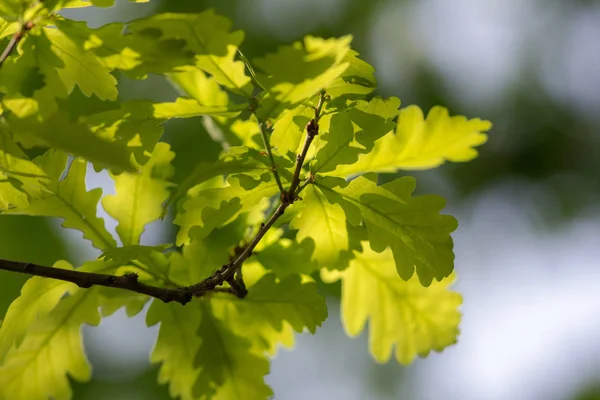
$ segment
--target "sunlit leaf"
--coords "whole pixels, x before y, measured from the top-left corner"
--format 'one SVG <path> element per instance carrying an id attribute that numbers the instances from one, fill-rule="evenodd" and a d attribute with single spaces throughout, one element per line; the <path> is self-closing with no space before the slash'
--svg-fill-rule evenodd
<path id="1" fill-rule="evenodd" d="M 460 314 L 458 308 L 462 302 L 461 295 L 447 289 L 454 279 L 449 277 L 441 282 L 434 282 L 428 287 L 423 287 L 415 276 L 407 281 L 398 277 L 392 252 L 388 249 L 380 253 L 371 250 L 368 243 L 363 242 L 364 251 L 356 254 L 349 267 L 343 271 L 323 271 L 322 277 L 327 283 L 342 279 L 342 302 L 341 307 L 342 321 L 347 334 L 354 337 L 359 335 L 369 320 L 369 348 L 372 355 L 378 362 L 387 362 L 393 353 L 398 363 L 409 364 L 417 356 L 426 356 L 431 351 L 440 351 L 456 342 L 459 331 Z"/>
<path id="2" fill-rule="evenodd" d="M 445 204 L 444 198 L 433 195 L 411 197 L 415 187 L 415 180 L 411 177 L 402 177 L 377 187 L 375 175 L 367 175 L 356 179 L 347 184 L 337 179 L 325 178 L 315 182 L 328 199 L 342 207 L 347 219 L 355 226 L 364 221 L 367 228 L 371 247 L 375 252 L 381 252 L 390 247 L 395 260 L 398 273 L 406 281 L 416 272 L 423 286 L 429 286 L 434 278 L 440 280 L 452 274 L 454 265 L 453 242 L 449 234 L 457 228 L 456 219 L 451 216 L 438 214 Z"/>
<path id="3" fill-rule="evenodd" d="M 168 188 L 170 184 L 166 181 L 173 175 L 173 169 L 170 163 L 175 155 L 170 149 L 169 145 L 161 142 L 157 144 L 152 156 L 139 174 L 124 173 L 114 177 L 116 194 L 103 197 L 102 204 L 107 213 L 118 221 L 116 230 L 124 246 L 139 244 L 141 236 L 147 224 L 156 220 L 162 215 L 162 206 L 169 196 Z"/>
<path id="4" fill-rule="evenodd" d="M 371 153 L 360 155 L 358 161 L 350 165 L 339 166 L 333 173 L 337 176 L 347 176 L 359 173 L 370 172 L 393 172 L 399 169 L 426 169 L 436 167 L 446 161 L 459 162 L 469 161 L 477 156 L 477 151 L 473 148 L 486 142 L 488 136 L 483 133 L 491 128 L 491 122 L 476 118 L 469 120 L 462 116 L 450 117 L 446 108 L 438 107 L 433 107 L 425 119 L 420 108 L 416 106 L 410 106 L 401 110 L 396 131 L 389 133 L 377 141 Z"/>

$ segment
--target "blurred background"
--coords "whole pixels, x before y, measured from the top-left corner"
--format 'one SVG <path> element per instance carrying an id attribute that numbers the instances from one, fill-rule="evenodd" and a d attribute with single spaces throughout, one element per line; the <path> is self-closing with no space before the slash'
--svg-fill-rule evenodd
<path id="1" fill-rule="evenodd" d="M 454 288 L 464 295 L 463 320 L 458 344 L 404 368 L 393 362 L 379 366 L 368 355 L 366 334 L 357 339 L 347 339 L 340 325 L 338 300 L 330 298 L 330 317 L 317 336 L 300 335 L 294 350 L 280 350 L 267 377 L 278 399 L 538 400 L 600 400 L 600 241 L 600 1 L 584 0 L 273 0 L 204 1 L 200 0 L 153 1 L 141 5 L 118 1 L 114 9 L 65 11 L 69 18 L 87 20 L 92 27 L 165 11 L 201 11 L 211 7 L 234 20 L 234 26 L 247 32 L 242 49 L 250 59 L 309 34 L 321 36 L 354 35 L 353 47 L 376 68 L 380 95 L 400 97 L 404 105 L 416 103 L 426 110 L 438 104 L 448 107 L 451 113 L 493 120 L 489 143 L 480 148 L 480 157 L 466 164 L 447 164 L 436 170 L 416 173 L 419 193 L 439 193 L 448 199 L 448 212 L 458 217 L 460 226 L 454 237 L 459 280 Z M 131 319 L 119 312 L 95 328 L 85 328 L 86 349 L 95 369 L 92 383 L 75 385 L 75 400 L 120 399 L 167 400 L 167 389 L 156 384 L 157 368 L 147 363 L 157 330 L 145 328 L 144 315 Z M 0 257 L 49 264 L 61 257 L 78 263 L 96 255 L 78 234 L 59 230 L 60 222 L 25 217 L 3 216 L 0 220 Z M 165 136 L 177 153 L 176 166 L 179 179 L 195 164 L 195 146 L 213 146 L 198 119 L 168 123 Z M 143 82 L 121 81 L 121 98 L 172 99 L 173 91 L 162 80 L 153 77 Z M 0 272 L 0 314 L 4 313 L 25 278 Z M 166 225 L 155 225 L 142 236 L 146 244 L 159 243 L 172 234 Z M 105 195 L 114 192 L 106 175 L 90 172 L 89 186 L 103 186 Z M 114 223 L 103 214 L 114 233 Z"/>

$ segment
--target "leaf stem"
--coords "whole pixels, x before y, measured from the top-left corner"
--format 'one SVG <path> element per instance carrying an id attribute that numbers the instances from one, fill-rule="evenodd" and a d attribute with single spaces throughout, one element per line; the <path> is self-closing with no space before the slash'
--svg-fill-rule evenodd
<path id="1" fill-rule="evenodd" d="M 278 186 L 280 192 L 282 195 L 286 194 L 282 184 L 272 152 L 268 135 L 266 124 L 265 122 L 259 121 L 259 126 L 262 139 L 267 153 L 269 157 L 273 174 Z"/>

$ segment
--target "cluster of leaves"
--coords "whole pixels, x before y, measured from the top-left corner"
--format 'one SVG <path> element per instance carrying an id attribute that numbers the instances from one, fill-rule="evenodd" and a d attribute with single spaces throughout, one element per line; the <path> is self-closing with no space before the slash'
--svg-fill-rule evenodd
<path id="1" fill-rule="evenodd" d="M 0 39 L 7 49 L 0 62 L 0 206 L 3 213 L 63 218 L 63 227 L 79 230 L 103 255 L 78 267 L 75 271 L 119 275 L 134 273 L 142 283 L 168 288 L 185 288 L 217 275 L 248 249 L 234 273 L 247 292 L 237 296 L 224 289 L 235 283 L 230 279 L 185 305 L 162 301 L 136 292 L 96 286 L 87 289 L 70 282 L 39 277 L 29 279 L 9 309 L 0 328 L 0 399 L 71 399 L 68 375 L 81 382 L 90 379 L 91 370 L 82 348 L 81 324 L 93 325 L 122 307 L 133 317 L 150 301 L 146 323 L 161 326 L 151 361 L 160 364 L 159 382 L 169 384 L 171 396 L 186 399 L 265 399 L 273 393 L 263 380 L 278 345 L 293 346 L 294 332 L 314 332 L 328 316 L 325 301 L 315 281 L 342 281 L 342 316 L 345 329 L 350 336 L 359 335 L 369 319 L 370 350 L 376 361 L 385 362 L 393 355 L 402 364 L 455 343 L 458 332 L 460 295 L 447 289 L 454 278 L 451 232 L 458 226 L 455 218 L 440 213 L 445 201 L 436 195 L 414 196 L 415 179 L 405 176 L 379 186 L 377 173 L 435 167 L 447 161 L 467 161 L 477 156 L 474 147 L 485 142 L 490 122 L 450 115 L 445 108 L 435 107 L 425 116 L 418 106 L 400 107 L 399 99 L 374 97 L 374 70 L 350 48 L 351 38 L 327 39 L 308 37 L 250 63 L 239 50 L 244 34 L 211 10 L 198 14 L 160 14 L 126 23 L 114 23 L 94 29 L 56 14 L 65 7 L 112 6 L 112 0 L 7 0 L 0 2 Z M 198 116 L 210 118 L 211 135 L 224 146 L 217 162 L 200 162 L 180 185 L 172 184 L 174 151 L 161 138 L 165 120 Z M 150 73 L 165 76 L 182 94 L 174 102 L 118 101 L 118 73 L 125 79 L 145 79 Z M 146 225 L 164 216 L 169 207 L 179 228 L 175 243 L 148 247 L 139 242 Z M 115 184 L 115 194 L 102 197 L 101 189 L 86 190 L 86 173 L 89 162 L 96 170 L 108 169 Z M 118 222 L 115 239 L 97 215 L 98 202 Z M 62 260 L 52 268 L 73 271 L 74 267 Z"/>

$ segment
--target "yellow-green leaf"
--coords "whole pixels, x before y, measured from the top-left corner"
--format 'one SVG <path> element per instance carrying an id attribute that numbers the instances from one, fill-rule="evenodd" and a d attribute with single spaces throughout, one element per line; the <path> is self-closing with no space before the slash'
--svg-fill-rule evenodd
<path id="1" fill-rule="evenodd" d="M 99 187 L 86 192 L 86 181 L 85 183 L 87 161 L 77 158 L 70 163 L 65 179 L 60 179 L 67 162 L 67 156 L 63 153 L 50 150 L 36 160 L 48 178 L 47 188 L 48 192 L 45 196 L 32 200 L 29 205 L 8 210 L 4 214 L 12 214 L 55 217 L 64 219 L 62 227 L 76 229 L 82 232 L 84 238 L 90 240 L 95 248 L 103 250 L 116 246 L 115 240 L 105 227 L 104 220 L 97 216 L 97 204 L 103 192 Z"/>
<path id="2" fill-rule="evenodd" d="M 372 251 L 367 242 L 363 242 L 364 251 L 360 253 L 356 252 L 356 258 L 351 261 L 349 267 L 342 271 L 323 271 L 322 276 L 327 283 L 342 279 L 342 298 L 341 311 L 343 325 L 348 335 L 357 336 L 362 332 L 368 319 L 369 323 L 369 348 L 372 355 L 378 362 L 387 362 L 393 353 L 398 362 L 408 365 L 417 356 L 425 356 L 432 351 L 440 351 L 456 342 L 459 331 L 460 313 L 458 309 L 463 300 L 459 294 L 448 289 L 454 278 L 450 277 L 440 282 L 435 282 L 425 289 L 415 276 L 407 282 L 398 277 L 392 253 L 389 249 L 379 253 Z"/>
<path id="3" fill-rule="evenodd" d="M 356 162 L 350 165 L 338 166 L 336 170 L 330 174 L 338 176 L 348 176 L 368 172 L 394 172 L 400 169 L 408 170 L 433 168 L 442 164 L 446 161 L 459 162 L 468 161 L 476 157 L 478 152 L 473 148 L 486 142 L 488 136 L 484 133 L 491 128 L 491 122 L 476 118 L 469 120 L 463 116 L 456 116 L 450 117 L 447 109 L 440 107 L 432 108 L 425 119 L 421 109 L 416 106 L 410 106 L 401 110 L 395 133 L 390 132 L 376 142 L 372 151 L 367 154 L 361 154 Z"/>
<path id="4" fill-rule="evenodd" d="M 168 144 L 160 141 L 156 146 L 151 158 L 139 174 L 124 173 L 120 175 L 114 176 L 116 194 L 107 196 L 102 199 L 102 204 L 107 213 L 118 221 L 116 230 L 124 246 L 135 245 L 139 244 L 141 236 L 147 224 L 156 220 L 162 215 L 162 206 L 169 196 L 168 186 L 172 185 L 166 181 L 173 175 L 173 168 L 170 164 L 175 155 Z"/>
<path id="5" fill-rule="evenodd" d="M 290 228 L 298 230 L 296 240 L 302 242 L 309 237 L 314 243 L 314 250 L 312 259 L 317 261 L 321 266 L 326 266 L 335 264 L 341 252 L 348 249 L 348 233 L 346 227 L 346 217 L 344 211 L 340 205 L 330 203 L 319 188 L 314 185 L 309 185 L 301 194 L 303 198 L 298 207 L 299 213 L 295 215 L 290 224 Z"/>

